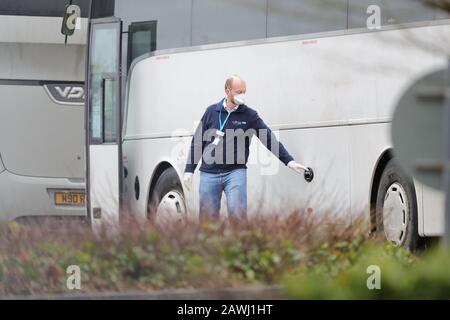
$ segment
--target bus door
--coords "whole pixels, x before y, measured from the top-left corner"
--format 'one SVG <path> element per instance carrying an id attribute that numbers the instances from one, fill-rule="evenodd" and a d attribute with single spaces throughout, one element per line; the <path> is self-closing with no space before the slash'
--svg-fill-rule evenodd
<path id="1" fill-rule="evenodd" d="M 122 170 L 121 126 L 122 122 L 121 107 L 121 41 L 122 23 L 120 19 L 111 16 L 111 18 L 93 19 L 90 23 L 87 71 L 87 99 L 86 126 L 87 130 L 86 171 L 87 207 L 89 218 L 94 231 L 99 232 L 103 227 L 106 232 L 114 230 L 119 226 L 122 190 Z"/>

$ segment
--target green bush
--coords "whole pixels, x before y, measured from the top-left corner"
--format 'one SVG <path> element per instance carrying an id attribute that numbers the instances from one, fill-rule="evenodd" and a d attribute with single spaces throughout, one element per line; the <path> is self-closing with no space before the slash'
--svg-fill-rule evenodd
<path id="1" fill-rule="evenodd" d="M 268 285 L 284 284 L 288 297 L 295 299 L 373 299 L 396 298 L 450 298 L 450 278 L 448 274 L 450 259 L 441 251 L 436 250 L 417 256 L 391 245 L 367 239 L 365 230 L 355 224 L 347 226 L 344 222 L 319 220 L 310 215 L 293 214 L 285 218 L 257 219 L 246 225 L 235 227 L 212 223 L 179 225 L 162 227 L 129 225 L 122 228 L 120 234 L 114 238 L 97 238 L 86 228 L 67 226 L 44 225 L 38 228 L 19 225 L 15 223 L 0 225 L 0 296 L 13 295 L 72 293 L 66 288 L 67 266 L 78 265 L 81 270 L 82 292 L 127 291 L 145 291 L 174 288 L 207 288 L 240 287 L 257 284 Z M 381 270 L 381 290 L 368 290 L 366 283 L 369 276 L 366 271 L 369 265 L 378 265 Z"/>
<path id="2" fill-rule="evenodd" d="M 296 274 L 288 274 L 283 280 L 289 297 L 293 299 L 450 299 L 450 251 L 438 248 L 433 249 L 417 257 L 406 251 L 388 244 L 381 245 L 366 243 L 357 250 L 357 259 L 346 266 L 347 262 L 343 264 L 338 272 L 332 273 L 321 270 L 303 268 Z M 367 284 L 368 278 L 373 274 L 368 271 L 368 266 L 378 266 L 381 273 L 380 289 L 369 290 Z"/>

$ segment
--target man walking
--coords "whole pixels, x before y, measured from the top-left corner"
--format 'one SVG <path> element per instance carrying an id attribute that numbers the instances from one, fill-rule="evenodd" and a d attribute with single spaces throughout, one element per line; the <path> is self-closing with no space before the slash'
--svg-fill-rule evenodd
<path id="1" fill-rule="evenodd" d="M 219 102 L 208 107 L 204 114 L 192 140 L 184 176 L 184 184 L 189 188 L 192 182 L 192 176 L 201 157 L 202 163 L 200 169 L 200 220 L 208 219 L 219 219 L 222 193 L 226 195 L 228 215 L 232 222 L 238 222 L 247 218 L 247 169 L 246 164 L 248 159 L 251 136 L 256 135 L 266 147 L 283 163 L 298 173 L 308 169 L 295 161 L 284 147 L 276 138 L 268 127 L 259 116 L 256 111 L 245 105 L 246 83 L 239 76 L 233 76 L 226 80 L 225 87 L 226 97 Z"/>

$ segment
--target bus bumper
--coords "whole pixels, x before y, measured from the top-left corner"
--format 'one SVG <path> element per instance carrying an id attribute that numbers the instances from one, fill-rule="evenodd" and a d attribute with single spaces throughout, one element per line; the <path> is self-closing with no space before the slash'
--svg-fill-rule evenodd
<path id="1" fill-rule="evenodd" d="M 0 222 L 10 221 L 22 218 L 55 217 L 86 217 L 86 206 L 63 206 L 55 204 L 55 191 L 74 191 L 85 192 L 85 185 L 84 180 L 75 181 L 67 178 L 48 178 L 21 176 L 5 171 L 0 174 Z"/>

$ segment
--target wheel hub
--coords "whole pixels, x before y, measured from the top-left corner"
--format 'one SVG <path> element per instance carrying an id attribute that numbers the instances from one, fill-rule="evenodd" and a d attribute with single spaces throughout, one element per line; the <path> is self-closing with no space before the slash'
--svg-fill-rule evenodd
<path id="1" fill-rule="evenodd" d="M 176 190 L 172 190 L 167 193 L 162 199 L 156 211 L 156 219 L 158 223 L 167 222 L 171 223 L 178 222 L 183 222 L 186 218 L 186 210 L 184 198 L 180 192 Z"/>
<path id="2" fill-rule="evenodd" d="M 407 194 L 402 186 L 398 183 L 394 183 L 389 186 L 386 192 L 384 199 L 383 210 L 383 219 L 384 231 L 387 239 L 400 246 L 404 241 L 406 234 L 407 225 L 409 216 L 409 211 Z"/>

